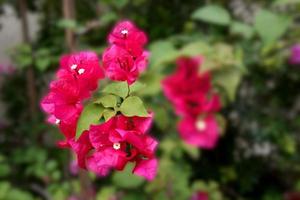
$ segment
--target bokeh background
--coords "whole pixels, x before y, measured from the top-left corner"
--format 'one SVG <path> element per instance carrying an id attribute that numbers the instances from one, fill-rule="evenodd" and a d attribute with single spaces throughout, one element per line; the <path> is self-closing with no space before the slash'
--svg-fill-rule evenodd
<path id="1" fill-rule="evenodd" d="M 0 200 L 142 200 L 146 199 L 161 200 L 206 200 L 207 195 L 211 200 L 231 199 L 244 200 L 252 199 L 273 200 L 300 200 L 300 156 L 299 152 L 300 110 L 300 45 L 300 13 L 300 0 L 294 0 L 156 0 L 63 0 L 59 1 L 47 0 L 0 0 Z M 150 65 L 140 79 L 148 86 L 141 94 L 149 107 L 155 112 L 155 120 L 151 132 L 160 142 L 157 154 L 160 161 L 158 177 L 152 182 L 147 182 L 132 175 L 128 169 L 121 173 L 115 172 L 104 178 L 79 170 L 73 156 L 68 150 L 59 149 L 55 144 L 61 136 L 57 129 L 47 124 L 38 103 L 47 90 L 48 85 L 58 67 L 59 58 L 62 54 L 83 49 L 94 50 L 100 54 L 107 45 L 106 38 L 112 27 L 119 19 L 131 19 L 148 34 L 150 43 L 147 47 L 151 52 Z M 219 124 L 223 131 L 218 145 L 213 150 L 203 150 L 185 144 L 180 138 L 176 130 L 177 119 L 162 92 L 160 82 L 163 77 L 173 71 L 175 66 L 174 61 L 180 55 L 192 56 L 200 54 L 205 57 L 206 63 L 203 67 L 211 71 L 214 85 L 222 97 L 223 107 L 219 117 Z"/>

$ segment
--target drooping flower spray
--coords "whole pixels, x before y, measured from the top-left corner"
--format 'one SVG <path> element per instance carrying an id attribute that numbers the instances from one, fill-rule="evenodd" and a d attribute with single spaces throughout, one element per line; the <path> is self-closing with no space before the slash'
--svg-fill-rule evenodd
<path id="1" fill-rule="evenodd" d="M 60 68 L 56 75 L 57 79 L 50 83 L 50 92 L 42 99 L 41 106 L 48 115 L 48 122 L 58 125 L 66 140 L 58 143 L 60 146 L 70 148 L 76 153 L 79 167 L 95 172 L 98 176 L 106 176 L 112 169 L 121 170 L 130 162 L 136 163 L 132 173 L 144 177 L 148 180 L 152 180 L 155 176 L 157 171 L 158 162 L 155 156 L 155 150 L 158 142 L 148 134 L 153 118 L 153 113 L 145 108 L 142 100 L 136 94 L 140 84 L 136 82 L 140 73 L 145 70 L 147 66 L 149 53 L 143 49 L 147 41 L 146 34 L 140 30 L 130 21 L 122 21 L 117 24 L 109 35 L 108 40 L 110 45 L 104 52 L 102 56 L 103 67 L 100 67 L 98 58 L 96 54 L 92 52 L 81 52 L 61 57 Z M 92 99 L 92 92 L 96 90 L 98 81 L 104 78 L 104 74 L 113 81 L 101 91 L 100 95 Z M 89 103 L 84 105 L 82 101 L 90 99 Z"/>
<path id="2" fill-rule="evenodd" d="M 178 130 L 181 137 L 186 143 L 205 149 L 211 149 L 215 147 L 219 137 L 219 128 L 214 114 L 220 110 L 221 105 L 219 96 L 212 89 L 210 72 L 206 72 L 202 74 L 199 73 L 199 67 L 203 61 L 203 57 L 199 56 L 194 58 L 184 57 L 177 58 L 177 68 L 175 72 L 167 77 L 162 81 L 162 85 L 165 96 L 172 104 L 177 115 L 181 117 L 180 121 L 178 125 Z"/>

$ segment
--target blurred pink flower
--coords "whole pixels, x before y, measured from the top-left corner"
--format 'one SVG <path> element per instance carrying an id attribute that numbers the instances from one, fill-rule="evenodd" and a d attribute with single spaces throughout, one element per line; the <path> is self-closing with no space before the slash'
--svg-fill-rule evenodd
<path id="1" fill-rule="evenodd" d="M 0 75 L 11 75 L 15 73 L 16 72 L 16 68 L 12 65 L 8 64 L 0 64 Z"/>
<path id="2" fill-rule="evenodd" d="M 198 192 L 194 194 L 190 199 L 191 200 L 209 200 L 209 196 L 207 192 Z"/>
<path id="3" fill-rule="evenodd" d="M 69 170 L 72 175 L 78 175 L 79 169 L 79 167 L 76 160 L 72 160 L 69 165 Z"/>
<path id="4" fill-rule="evenodd" d="M 219 138 L 219 129 L 213 113 L 220 111 L 221 104 L 219 95 L 213 92 L 211 82 L 210 73 L 206 72 L 202 74 L 199 73 L 200 65 L 204 59 L 200 56 L 192 58 L 182 57 L 177 59 L 177 70 L 172 74 L 166 77 L 162 82 L 163 91 L 168 100 L 172 103 L 176 114 L 182 117 L 182 118 L 178 125 L 178 130 L 183 140 L 189 144 L 208 149 L 214 148 Z"/>
<path id="5" fill-rule="evenodd" d="M 217 143 L 219 136 L 219 130 L 218 125 L 215 118 L 212 116 L 207 116 L 206 118 L 201 119 L 187 117 L 180 121 L 178 127 L 178 128 L 180 135 L 185 142 L 192 145 L 201 147 L 205 149 L 211 149 L 215 147 Z"/>
<path id="6" fill-rule="evenodd" d="M 291 52 L 290 54 L 289 63 L 295 65 L 300 65 L 300 44 L 294 44 L 296 45 L 292 46 L 290 52 Z"/>

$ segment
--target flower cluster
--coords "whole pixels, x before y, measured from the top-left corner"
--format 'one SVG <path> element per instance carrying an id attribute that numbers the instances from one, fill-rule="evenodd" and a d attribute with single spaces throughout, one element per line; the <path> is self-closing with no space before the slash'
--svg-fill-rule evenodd
<path id="1" fill-rule="evenodd" d="M 48 115 L 48 122 L 58 125 L 66 140 L 58 143 L 62 147 L 70 148 L 77 154 L 77 163 L 79 167 L 95 172 L 98 176 L 104 176 L 108 174 L 111 169 L 122 170 L 128 162 L 136 163 L 132 173 L 144 177 L 148 180 L 152 180 L 156 174 L 158 163 L 155 157 L 155 149 L 158 143 L 151 137 L 147 133 L 152 123 L 153 117 L 153 113 L 147 111 L 142 107 L 142 113 L 138 113 L 134 108 L 128 115 L 127 108 L 131 101 L 137 102 L 140 106 L 144 106 L 138 97 L 132 95 L 127 91 L 121 95 L 108 89 L 103 91 L 110 93 L 96 101 L 91 103 L 99 113 L 94 114 L 95 110 L 89 111 L 84 110 L 89 106 L 83 106 L 83 100 L 88 99 L 92 96 L 92 92 L 96 90 L 98 81 L 104 77 L 104 73 L 111 79 L 115 81 L 126 81 L 123 90 L 129 90 L 131 84 L 135 82 L 140 72 L 146 68 L 148 53 L 142 49 L 147 40 L 145 34 L 128 21 L 124 21 L 117 24 L 110 35 L 108 39 L 111 45 L 103 54 L 103 66 L 104 70 L 100 67 L 98 58 L 96 54 L 92 52 L 81 52 L 70 55 L 63 56 L 60 61 L 60 68 L 55 76 L 58 78 L 50 83 L 50 92 L 45 96 L 41 102 L 41 107 Z M 87 121 L 81 119 L 87 116 L 89 120 L 95 117 L 96 121 L 88 121 L 88 127 L 82 130 L 79 127 Z M 115 82 L 118 86 L 118 91 L 122 89 L 123 82 Z M 102 99 L 109 99 L 107 102 Z M 110 88 L 114 87 L 112 83 Z M 138 106 L 133 103 L 132 106 Z"/>
<path id="2" fill-rule="evenodd" d="M 50 92 L 42 99 L 41 106 L 44 111 L 49 114 L 48 123 L 57 124 L 67 139 L 72 139 L 75 135 L 76 124 L 83 107 L 82 105 L 82 101 L 90 97 L 92 91 L 96 89 L 98 80 L 104 77 L 103 71 L 101 70 L 98 57 L 95 52 L 80 52 L 75 54 L 62 56 L 60 63 L 60 68 L 55 76 L 58 78 L 50 83 Z"/>
<path id="3" fill-rule="evenodd" d="M 136 80 L 140 72 L 144 71 L 147 65 L 149 54 L 149 52 L 144 50 L 143 47 L 147 42 L 147 38 L 144 32 L 138 29 L 134 24 L 129 21 L 122 21 L 117 24 L 113 30 L 109 35 L 108 40 L 111 46 L 106 49 L 103 54 L 103 66 L 105 70 L 106 74 L 110 79 L 120 81 L 127 81 L 130 85 Z"/>
<path id="4" fill-rule="evenodd" d="M 87 167 L 91 170 L 102 176 L 107 175 L 111 168 L 122 170 L 127 162 L 134 162 L 137 164 L 133 170 L 133 173 L 144 177 L 149 180 L 151 180 L 155 177 L 157 168 L 157 161 L 154 157 L 154 151 L 157 145 L 157 142 L 149 136 L 146 133 L 150 126 L 152 121 L 152 113 L 148 117 L 127 117 L 123 115 L 117 115 L 105 123 L 99 125 L 91 126 L 90 131 L 90 140 L 93 147 L 96 151 L 87 160 Z"/>
<path id="5" fill-rule="evenodd" d="M 214 113 L 220 110 L 220 100 L 218 95 L 212 92 L 210 73 L 206 72 L 202 74 L 199 74 L 199 67 L 204 58 L 200 57 L 189 58 L 185 57 L 178 58 L 177 63 L 177 69 L 175 73 L 165 78 L 162 83 L 165 96 L 167 97 L 169 101 L 173 104 L 176 114 L 182 117 L 181 121 L 179 122 L 178 129 L 181 136 L 186 142 L 192 145 L 208 149 L 214 148 L 219 138 L 219 134 L 218 125 Z"/>
<path id="6" fill-rule="evenodd" d="M 293 65 L 300 65 L 300 44 L 296 44 L 291 47 L 291 51 L 289 59 L 289 63 Z"/>

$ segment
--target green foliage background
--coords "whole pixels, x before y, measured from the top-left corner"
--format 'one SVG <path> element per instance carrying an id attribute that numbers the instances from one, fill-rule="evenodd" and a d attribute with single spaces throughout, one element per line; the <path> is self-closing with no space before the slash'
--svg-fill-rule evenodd
<path id="1" fill-rule="evenodd" d="M 54 144 L 61 137 L 56 129 L 47 125 L 43 114 L 39 112 L 35 120 L 29 120 L 25 73 L 29 65 L 34 66 L 36 78 L 35 84 L 40 98 L 46 93 L 49 82 L 58 66 L 59 56 L 69 50 L 65 47 L 64 29 L 69 28 L 75 31 L 77 49 L 92 49 L 101 54 L 106 45 L 106 37 L 116 21 L 125 18 L 131 19 L 148 33 L 150 42 L 147 48 L 152 52 L 148 71 L 142 75 L 140 82 L 146 85 L 135 93 L 143 97 L 144 104 L 155 112 L 155 122 L 151 132 L 160 142 L 158 153 L 160 164 L 158 177 L 152 182 L 147 182 L 130 174 L 130 167 L 121 173 L 116 171 L 106 178 L 97 178 L 89 173 L 92 185 L 89 189 L 97 200 L 109 200 L 113 199 L 132 200 L 151 199 L 156 200 L 187 200 L 195 191 L 206 191 L 212 200 L 230 199 L 247 200 L 255 199 L 272 200 L 287 199 L 291 192 L 300 194 L 300 158 L 299 154 L 300 108 L 299 101 L 300 75 L 299 66 L 288 65 L 289 47 L 300 41 L 300 0 L 215 0 L 205 1 L 187 0 L 183 1 L 175 0 L 97 0 L 76 0 L 75 10 L 76 20 L 63 20 L 61 1 L 45 0 L 28 1 L 30 11 L 40 14 L 40 30 L 37 38 L 31 45 L 21 44 L 10 50 L 17 72 L 13 75 L 2 77 L 1 100 L 5 105 L 5 126 L 0 128 L 0 200 L 33 200 L 47 199 L 60 200 L 75 196 L 79 198 L 82 193 L 82 180 L 69 172 L 70 155 L 67 151 L 59 149 Z M 212 70 L 214 87 L 221 93 L 224 107 L 218 117 L 223 130 L 221 138 L 216 149 L 209 151 L 198 149 L 185 144 L 180 140 L 175 127 L 177 119 L 170 105 L 163 96 L 160 86 L 160 80 L 174 70 L 174 60 L 181 55 L 193 56 L 203 54 L 206 60 L 201 70 Z M 17 10 L 17 1 L 9 1 L 1 0 L 2 5 L 11 4 Z M 81 119 L 90 123 L 94 120 L 90 118 Z M 108 83 L 102 82 L 101 89 Z M 105 104 L 104 100 L 99 99 L 99 103 Z"/>

